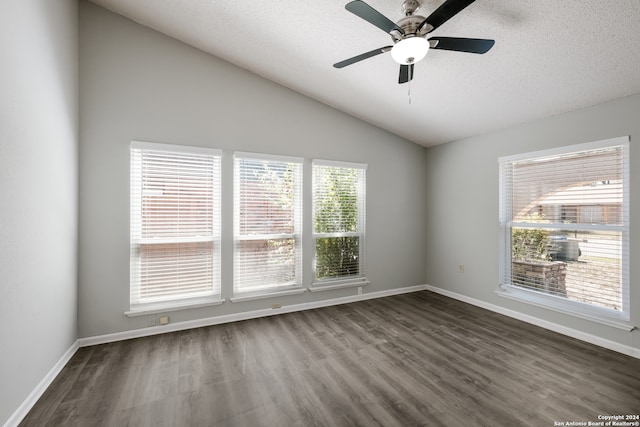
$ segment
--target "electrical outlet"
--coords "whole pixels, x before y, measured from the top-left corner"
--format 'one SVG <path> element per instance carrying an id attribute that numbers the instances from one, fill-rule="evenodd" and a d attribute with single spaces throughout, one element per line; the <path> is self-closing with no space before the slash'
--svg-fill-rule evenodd
<path id="1" fill-rule="evenodd" d="M 362 295 L 362 287 L 358 287 L 358 295 Z"/>
<path id="2" fill-rule="evenodd" d="M 155 320 L 155 316 L 148 316 L 147 319 L 147 326 L 150 327 L 155 326 L 156 322 Z"/>
<path id="3" fill-rule="evenodd" d="M 273 303 L 272 305 L 272 309 L 280 309 L 282 307 L 281 303 Z"/>
<path id="4" fill-rule="evenodd" d="M 459 271 L 460 273 L 464 273 L 464 264 L 459 264 Z"/>
<path id="5" fill-rule="evenodd" d="M 159 318 L 159 324 L 161 325 L 165 325 L 169 323 L 169 318 L 168 316 L 164 316 Z"/>

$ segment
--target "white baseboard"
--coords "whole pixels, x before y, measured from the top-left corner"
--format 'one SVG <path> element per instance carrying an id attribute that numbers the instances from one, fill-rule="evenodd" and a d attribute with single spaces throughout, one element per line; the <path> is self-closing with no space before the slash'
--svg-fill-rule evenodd
<path id="1" fill-rule="evenodd" d="M 413 286 L 331 299 L 285 306 L 279 309 L 264 309 L 218 316 L 190 321 L 179 322 L 163 326 L 158 326 L 78 339 L 73 344 L 40 382 L 27 398 L 5 423 L 3 427 L 17 427 L 75 353 L 81 347 L 107 343 L 177 331 L 269 316 L 342 304 L 426 290 L 428 286 L 422 285 Z"/>
<path id="2" fill-rule="evenodd" d="M 9 418 L 5 423 L 3 427 L 17 427 L 43 394 L 70 360 L 79 348 L 79 344 L 77 339 L 71 346 L 38 384 L 18 408 Z"/>
<path id="3" fill-rule="evenodd" d="M 82 347 L 125 340 L 202 327 L 275 315 L 355 302 L 419 291 L 428 289 L 426 285 L 413 286 L 367 293 L 363 294 L 290 305 L 284 305 L 279 310 L 270 308 L 250 311 L 217 316 L 189 321 L 178 322 L 162 326 L 156 326 L 108 334 L 78 339 L 79 346 Z"/>
<path id="4" fill-rule="evenodd" d="M 567 327 L 536 317 L 528 315 L 480 300 L 430 285 L 425 285 L 426 289 L 433 292 L 492 311 L 519 320 L 586 342 L 611 350 L 640 359 L 640 349 L 635 348 Z"/>
<path id="5" fill-rule="evenodd" d="M 559 333 L 640 359 L 640 350 L 632 347 L 608 340 L 551 322 L 450 291 L 429 285 L 417 285 L 407 287 L 305 303 L 284 306 L 280 309 L 264 309 L 232 314 L 176 323 L 164 326 L 158 326 L 78 339 L 72 345 L 34 389 L 27 398 L 5 423 L 3 427 L 17 427 L 75 353 L 80 347 L 101 344 L 183 330 L 275 315 L 349 303 L 419 291 L 428 290 L 458 300 Z"/>

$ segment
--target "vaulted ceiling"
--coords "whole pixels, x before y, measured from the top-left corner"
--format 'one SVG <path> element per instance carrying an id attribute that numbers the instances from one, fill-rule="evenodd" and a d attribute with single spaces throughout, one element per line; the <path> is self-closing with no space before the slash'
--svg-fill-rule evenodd
<path id="1" fill-rule="evenodd" d="M 389 35 L 345 9 L 346 0 L 91 0 L 97 4 L 264 77 L 424 146 L 430 146 L 593 105 L 640 92 L 640 0 L 589 0 L 571 1 L 549 0 L 477 0 L 429 35 L 495 39 L 495 47 L 484 55 L 437 50 L 431 50 L 425 59 L 415 66 L 414 80 L 407 84 L 398 84 L 399 66 L 387 52 L 341 69 L 333 68 L 334 63 L 377 48 L 393 44 Z M 402 18 L 401 0 L 367 0 L 368 4 L 395 22 Z M 418 15 L 427 16 L 442 4 L 444 0 L 422 0 Z"/>

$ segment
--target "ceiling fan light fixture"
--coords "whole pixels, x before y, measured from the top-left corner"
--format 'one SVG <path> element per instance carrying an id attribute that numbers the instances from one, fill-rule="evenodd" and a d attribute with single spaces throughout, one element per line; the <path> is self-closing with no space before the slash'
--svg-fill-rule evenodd
<path id="1" fill-rule="evenodd" d="M 426 39 L 421 37 L 409 37 L 396 43 L 391 50 L 391 55 L 395 61 L 402 65 L 408 65 L 417 63 L 425 57 L 428 52 L 430 45 Z"/>

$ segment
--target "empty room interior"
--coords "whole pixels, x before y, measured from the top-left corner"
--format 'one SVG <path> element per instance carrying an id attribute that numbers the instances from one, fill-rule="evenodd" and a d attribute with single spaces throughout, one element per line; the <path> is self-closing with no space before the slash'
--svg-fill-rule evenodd
<path id="1" fill-rule="evenodd" d="M 640 425 L 640 198 L 640 72 L 640 3 L 636 1 L 380 0 L 355 1 L 27 0 L 0 4 L 1 86 L 0 115 L 0 426 L 413 426 L 499 426 Z"/>

